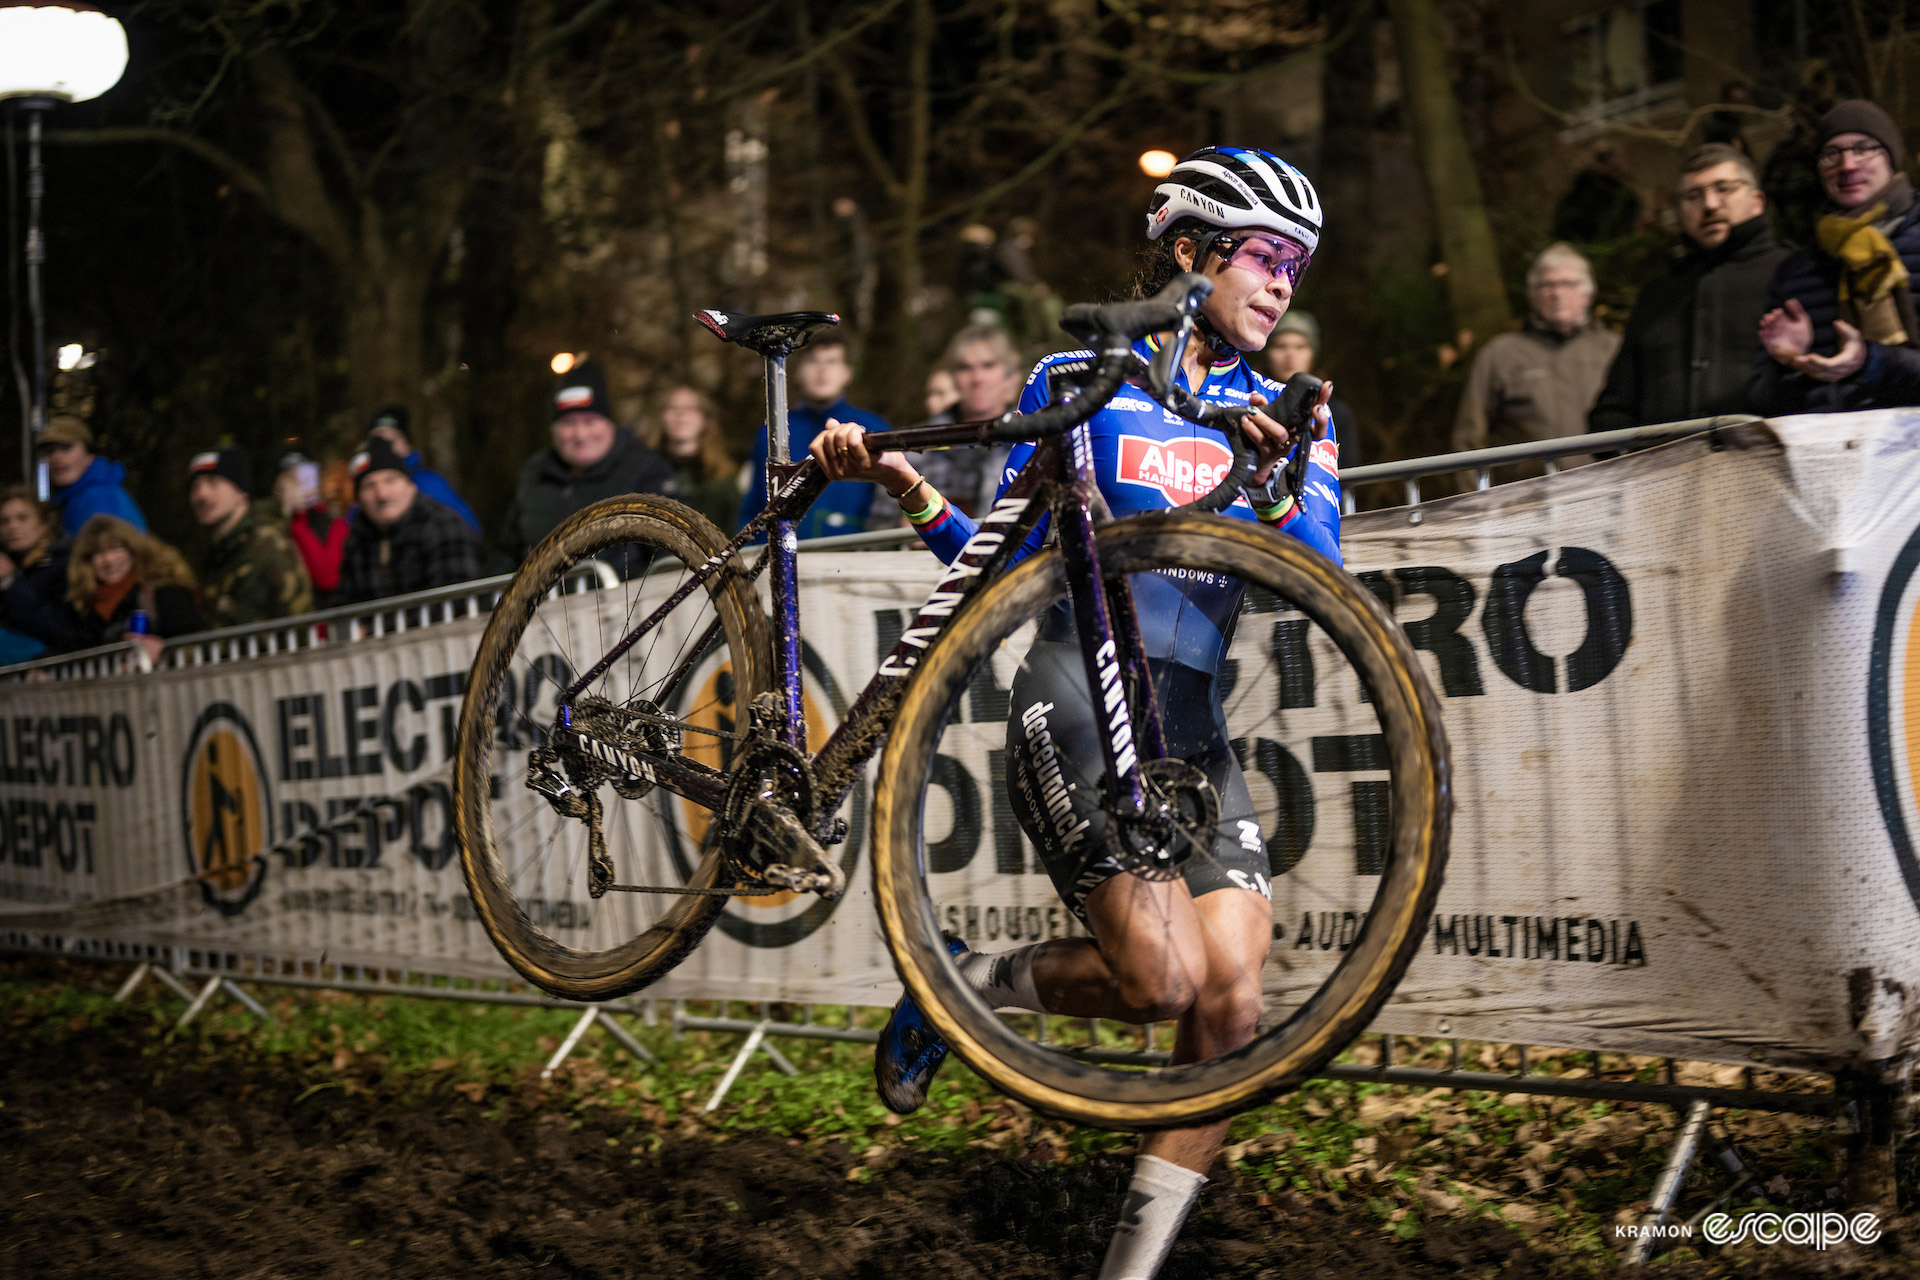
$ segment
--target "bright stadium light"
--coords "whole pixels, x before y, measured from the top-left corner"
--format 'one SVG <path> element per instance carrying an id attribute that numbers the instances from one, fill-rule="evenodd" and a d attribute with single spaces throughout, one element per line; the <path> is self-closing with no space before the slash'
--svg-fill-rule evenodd
<path id="1" fill-rule="evenodd" d="M 576 363 L 576 357 L 571 353 L 563 352 L 555 355 L 550 362 L 550 366 L 556 375 L 563 375 L 570 371 Z"/>
<path id="2" fill-rule="evenodd" d="M 37 476 L 37 489 L 44 500 L 50 485 L 44 467 L 36 469 L 32 447 L 33 438 L 47 423 L 47 404 L 44 305 L 40 281 L 46 246 L 39 223 L 44 186 L 41 146 L 44 115 L 59 104 L 95 100 L 119 82 L 129 59 L 126 38 L 121 24 L 84 0 L 0 0 L 0 99 L 14 99 L 15 110 L 26 117 L 28 147 L 26 281 L 32 328 L 32 406 L 21 442 L 24 474 Z"/>
<path id="3" fill-rule="evenodd" d="M 75 343 L 61 346 L 57 352 L 57 366 L 63 371 L 71 371 L 81 367 L 84 350 L 83 345 Z"/>
<path id="4" fill-rule="evenodd" d="M 1163 178 L 1169 175 L 1177 164 L 1177 159 L 1170 151 L 1155 149 L 1142 153 L 1138 162 L 1142 171 L 1149 176 L 1156 178 Z"/>
<path id="5" fill-rule="evenodd" d="M 116 21 L 81 0 L 50 4 L 45 0 L 0 0 L 0 98 L 51 98 L 57 102 L 87 102 L 114 87 L 127 67 L 127 34 Z"/>

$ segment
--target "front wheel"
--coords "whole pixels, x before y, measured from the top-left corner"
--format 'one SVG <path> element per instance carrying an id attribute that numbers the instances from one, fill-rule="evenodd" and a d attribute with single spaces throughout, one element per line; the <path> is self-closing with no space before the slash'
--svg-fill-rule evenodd
<path id="1" fill-rule="evenodd" d="M 975 949 L 996 950 L 974 921 L 1029 921 L 1001 936 L 1030 942 L 1036 921 L 1067 921 L 1067 935 L 1089 932 L 1071 917 L 1081 891 L 1053 851 L 1052 891 L 1033 875 L 996 881 L 992 914 L 960 901 L 971 881 L 940 864 L 938 835 L 953 809 L 948 783 L 957 762 L 979 776 L 1005 775 L 1014 812 L 1026 806 L 1025 864 L 1039 870 L 1031 832 L 1071 824 L 1070 796 L 1104 797 L 1100 750 L 1049 741 L 1044 756 L 1021 757 L 1039 727 L 1064 723 L 1069 698 L 1087 698 L 1076 649 L 1060 645 L 1067 582 L 1058 550 L 1036 555 L 984 590 L 926 656 L 905 693 L 880 769 L 874 820 L 875 899 L 904 986 L 959 1056 L 999 1090 L 1057 1118 L 1103 1128 L 1156 1130 L 1233 1116 L 1295 1086 L 1320 1069 L 1371 1022 L 1416 953 L 1442 879 L 1451 810 L 1447 748 L 1435 698 L 1400 627 L 1361 583 L 1294 539 L 1246 522 L 1201 515 L 1133 517 L 1099 529 L 1098 558 L 1110 583 L 1125 575 L 1150 635 L 1167 611 L 1240 601 L 1226 656 L 1212 675 L 1156 663 L 1155 682 L 1174 763 L 1149 767 L 1174 796 L 1172 834 L 1144 840 L 1107 806 L 1111 848 L 1141 880 L 1184 878 L 1198 918 L 1210 892 L 1272 892 L 1272 941 L 1238 898 L 1239 931 L 1219 953 L 1243 956 L 1241 973 L 1209 976 L 1258 993 L 1257 1031 L 1246 1046 L 1204 1058 L 1185 1024 L 1163 1049 L 1148 1030 L 1121 1037 L 1078 1022 L 1083 1044 L 1018 1030 L 1039 1021 L 994 1013 L 961 976 L 941 930 L 961 923 Z M 1006 692 L 1011 714 L 967 722 L 983 688 Z M 1084 1015 L 1104 998 L 1083 985 L 1054 1012 Z M 1153 920 L 1132 916 L 1125 945 L 1140 945 Z M 1316 804 L 1312 779 L 1320 773 L 1326 799 Z"/>

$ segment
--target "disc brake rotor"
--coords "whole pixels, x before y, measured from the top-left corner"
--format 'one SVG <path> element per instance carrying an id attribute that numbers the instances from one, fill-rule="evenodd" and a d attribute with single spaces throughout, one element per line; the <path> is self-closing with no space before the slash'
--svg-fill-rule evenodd
<path id="1" fill-rule="evenodd" d="M 1150 881 L 1169 881 L 1182 875 L 1188 858 L 1210 849 L 1219 827 L 1220 806 L 1217 792 L 1201 770 L 1179 759 L 1158 759 L 1140 765 L 1146 792 L 1146 804 L 1138 815 L 1116 817 L 1112 824 L 1115 857 L 1125 871 Z"/>

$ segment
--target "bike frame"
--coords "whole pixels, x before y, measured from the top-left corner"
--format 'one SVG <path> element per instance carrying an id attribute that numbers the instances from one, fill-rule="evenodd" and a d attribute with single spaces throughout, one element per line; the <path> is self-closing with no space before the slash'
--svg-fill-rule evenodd
<path id="1" fill-rule="evenodd" d="M 813 761 L 815 805 L 815 836 L 824 839 L 865 763 L 879 750 L 901 697 L 920 659 L 985 584 L 1001 573 L 1047 515 L 1063 555 L 1090 696 L 1107 707 L 1108 729 L 1102 745 L 1106 774 L 1122 812 L 1141 812 L 1147 800 L 1140 760 L 1165 757 L 1165 742 L 1130 590 L 1125 582 L 1103 583 L 1096 544 L 1096 505 L 1104 511 L 1093 476 L 1090 429 L 1084 421 L 1061 434 L 1042 438 L 1035 453 L 980 521 L 979 529 L 936 584 L 914 619 Z M 802 690 L 796 523 L 830 483 L 813 458 L 791 461 L 784 356 L 766 356 L 769 445 L 766 468 L 768 503 L 746 525 L 561 695 L 561 723 L 571 726 L 571 701 L 691 594 L 741 556 L 745 547 L 765 529 L 769 544 L 752 573 L 768 568 L 774 630 L 774 686 L 780 709 L 779 739 L 802 752 L 808 739 Z M 602 758 L 709 809 L 721 810 L 729 786 L 728 776 L 677 755 L 630 752 L 581 737 Z M 983 445 L 1008 436 L 1000 420 L 867 432 L 868 450 L 923 450 Z M 720 627 L 717 618 L 677 670 L 660 683 L 669 687 L 701 657 Z M 1116 699 L 1105 696 L 1117 681 L 1127 694 Z M 1104 359 L 1129 354 L 1131 348 L 1104 352 Z"/>

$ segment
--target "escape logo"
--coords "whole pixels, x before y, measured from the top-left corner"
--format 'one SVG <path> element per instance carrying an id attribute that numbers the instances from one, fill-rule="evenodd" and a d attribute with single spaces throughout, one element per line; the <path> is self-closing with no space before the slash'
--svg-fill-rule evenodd
<path id="1" fill-rule="evenodd" d="M 272 805 L 267 771 L 248 720 L 235 706 L 221 701 L 206 707 L 196 722 L 184 761 L 181 809 L 188 864 L 208 904 L 228 916 L 239 914 L 258 896 L 267 870 L 265 852 L 272 842 Z"/>
<path id="2" fill-rule="evenodd" d="M 1903 878 L 1916 905 L 1920 905 L 1920 859 L 1916 858 L 1913 836 L 1920 813 L 1920 585 L 1914 572 L 1920 565 L 1920 528 L 1916 528 L 1895 560 L 1882 592 L 1876 615 L 1868 681 L 1868 726 L 1870 754 L 1877 797 Z"/>

